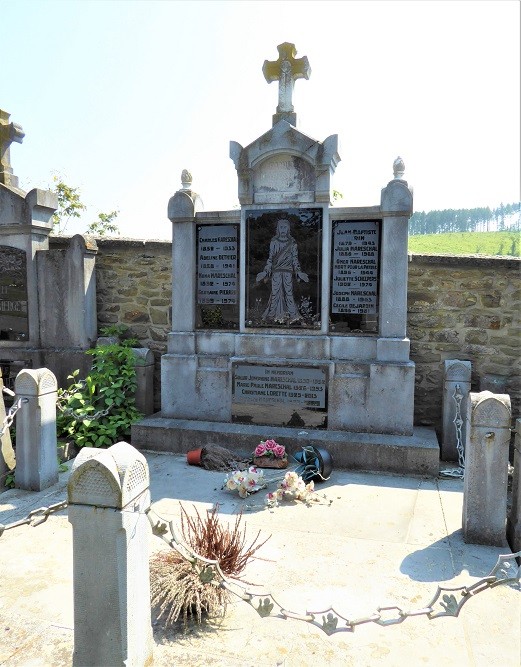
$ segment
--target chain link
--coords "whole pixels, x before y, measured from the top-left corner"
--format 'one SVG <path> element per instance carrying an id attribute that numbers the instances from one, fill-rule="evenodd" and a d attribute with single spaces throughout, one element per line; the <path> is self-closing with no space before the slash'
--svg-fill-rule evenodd
<path id="1" fill-rule="evenodd" d="M 63 403 L 71 397 L 73 392 L 64 391 L 57 397 L 56 407 L 63 415 L 72 417 L 77 421 L 81 422 L 86 421 L 94 421 L 100 418 L 108 415 L 111 409 L 111 406 L 103 410 L 100 410 L 92 414 L 79 413 L 70 408 L 63 407 Z M 81 379 L 78 383 L 78 389 L 85 387 L 86 381 Z M 74 392 L 76 394 L 77 389 Z"/>
<path id="2" fill-rule="evenodd" d="M 453 396 L 454 401 L 456 405 L 453 422 L 455 426 L 456 436 L 456 446 L 458 454 L 458 463 L 459 467 L 455 469 L 448 469 L 440 471 L 440 474 L 446 477 L 451 477 L 461 479 L 464 477 L 465 460 L 464 455 L 464 448 L 462 432 L 463 420 L 461 412 L 461 404 L 464 397 L 459 384 L 456 384 Z"/>
<path id="3" fill-rule="evenodd" d="M 152 528 L 152 532 L 192 563 L 202 581 L 211 581 L 238 597 L 254 608 L 261 617 L 289 618 L 303 621 L 318 627 L 329 636 L 338 632 L 353 632 L 356 626 L 368 623 L 375 623 L 383 627 L 401 623 L 410 617 L 425 616 L 430 620 L 443 616 L 457 616 L 466 602 L 472 597 L 483 591 L 502 584 L 511 584 L 520 586 L 521 570 L 517 565 L 516 558 L 521 558 L 521 552 L 499 556 L 497 563 L 489 574 L 472 585 L 455 588 L 444 588 L 439 586 L 435 595 L 427 606 L 406 611 L 397 606 L 383 606 L 367 616 L 351 619 L 342 616 L 332 607 L 320 612 L 308 611 L 303 614 L 284 609 L 277 601 L 271 593 L 258 594 L 249 590 L 247 585 L 237 580 L 231 580 L 222 573 L 218 561 L 208 559 L 198 554 L 182 541 L 175 532 L 173 522 L 164 520 L 150 507 L 146 513 Z M 459 593 L 459 601 L 454 594 Z"/>
<path id="4" fill-rule="evenodd" d="M 6 525 L 0 524 L 0 538 L 5 531 L 24 525 L 28 525 L 35 527 L 45 522 L 49 516 L 68 507 L 68 501 L 64 500 L 47 507 L 43 507 L 33 510 L 24 518 Z"/>
<path id="5" fill-rule="evenodd" d="M 9 409 L 2 423 L 0 430 L 0 439 L 4 434 L 12 425 L 14 418 L 17 413 L 28 400 L 27 398 L 19 398 Z M 5 387 L 3 387 L 3 391 L 9 395 L 15 397 L 15 393 Z"/>

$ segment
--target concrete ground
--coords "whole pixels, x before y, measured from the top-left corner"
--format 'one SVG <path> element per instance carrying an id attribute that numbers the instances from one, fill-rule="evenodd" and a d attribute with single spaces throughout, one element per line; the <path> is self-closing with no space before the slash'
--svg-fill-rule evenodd
<path id="1" fill-rule="evenodd" d="M 316 487 L 333 503 L 312 505 L 285 504 L 271 511 L 263 508 L 263 491 L 245 501 L 221 489 L 223 474 L 187 466 L 184 456 L 146 453 L 150 468 L 153 507 L 162 518 L 177 520 L 181 503 L 191 511 L 193 506 L 200 510 L 220 503 L 220 515 L 226 520 L 243 508 L 249 535 L 253 538 L 259 529 L 269 540 L 246 570 L 245 579 L 270 591 L 285 610 L 325 612 L 331 604 L 339 614 L 349 618 L 369 616 L 379 607 L 396 606 L 404 610 L 421 609 L 432 600 L 439 584 L 445 587 L 471 585 L 491 572 L 499 555 L 511 552 L 507 546 L 500 548 L 464 544 L 461 531 L 462 481 L 451 479 L 426 479 L 334 470 L 330 480 Z M 446 617 L 430 620 L 424 615 L 406 618 L 402 623 L 383 627 L 371 622 L 356 627 L 355 631 L 327 636 L 322 630 L 302 621 L 260 617 L 249 605 L 237 599 L 224 619 L 185 634 L 155 626 L 154 664 L 159 666 L 272 667 L 407 665 L 484 666 L 518 667 L 521 663 L 521 597 L 518 585 L 503 585 L 478 593 L 464 605 L 458 617 Z M 22 526 L 6 531 L 0 539 L 1 566 L 0 595 L 0 665 L 12 667 L 58 667 L 73 664 L 72 530 L 65 509 L 37 527 Z M 0 495 L 0 523 L 7 524 L 25 516 L 30 510 L 66 499 L 67 473 L 61 473 L 58 485 L 39 493 L 11 490 Z M 163 548 L 164 542 L 151 535 L 151 552 Z"/>

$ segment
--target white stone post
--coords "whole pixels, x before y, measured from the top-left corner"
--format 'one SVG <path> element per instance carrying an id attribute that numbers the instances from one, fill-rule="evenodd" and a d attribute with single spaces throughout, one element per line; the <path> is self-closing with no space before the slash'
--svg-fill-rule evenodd
<path id="1" fill-rule="evenodd" d="M 467 420 L 467 437 L 465 451 L 464 491 L 463 506 L 463 534 L 465 542 L 470 543 L 506 547 L 506 517 L 511 408 L 509 395 L 503 394 L 493 394 L 488 391 L 477 393 L 470 393 Z"/>
<path id="2" fill-rule="evenodd" d="M 150 527 L 145 512 L 150 507 L 149 474 L 147 462 L 142 454 L 126 442 L 119 442 L 106 450 L 83 448 L 74 463 L 68 485 L 68 518 L 73 527 L 74 629 L 73 667 L 143 667 L 152 663 L 153 655 L 150 597 L 149 566 L 149 545 Z"/>
<path id="3" fill-rule="evenodd" d="M 461 448 L 465 448 L 466 436 L 466 426 L 468 399 L 471 387 L 471 361 L 461 361 L 456 359 L 444 361 L 444 378 L 442 404 L 442 430 L 441 457 L 443 461 L 459 461 L 459 454 L 457 445 L 460 438 Z"/>
<path id="4" fill-rule="evenodd" d="M 508 541 L 513 552 L 521 551 L 521 418 L 516 419 L 516 427 L 514 449 L 514 468 L 512 488 L 512 504 L 510 513 L 507 522 L 507 535 Z"/>
<path id="5" fill-rule="evenodd" d="M 137 386 L 135 396 L 136 408 L 146 416 L 154 413 L 154 356 L 152 351 L 148 348 L 133 348 L 135 359 L 134 368 L 135 366 Z"/>
<path id="6" fill-rule="evenodd" d="M 16 455 L 15 486 L 22 489 L 40 491 L 58 482 L 58 469 L 56 423 L 57 380 L 50 370 L 44 368 L 36 370 L 24 369 L 18 374 L 15 381 L 15 391 L 17 398 L 27 399 L 23 404 L 16 417 Z"/>

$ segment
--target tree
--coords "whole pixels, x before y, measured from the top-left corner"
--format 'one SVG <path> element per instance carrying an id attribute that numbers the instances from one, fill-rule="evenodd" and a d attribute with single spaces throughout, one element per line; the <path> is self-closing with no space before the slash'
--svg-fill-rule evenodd
<path id="1" fill-rule="evenodd" d="M 53 226 L 52 233 L 59 234 L 65 233 L 67 225 L 72 218 L 80 218 L 82 213 L 87 210 L 87 206 L 81 201 L 79 188 L 70 186 L 65 183 L 61 176 L 56 175 L 53 177 L 54 183 L 52 190 L 58 197 L 58 208 L 51 219 Z M 103 236 L 113 234 L 119 234 L 119 228 L 114 222 L 120 211 L 114 210 L 109 213 L 99 212 L 97 220 L 87 225 L 85 233 L 99 236 Z"/>

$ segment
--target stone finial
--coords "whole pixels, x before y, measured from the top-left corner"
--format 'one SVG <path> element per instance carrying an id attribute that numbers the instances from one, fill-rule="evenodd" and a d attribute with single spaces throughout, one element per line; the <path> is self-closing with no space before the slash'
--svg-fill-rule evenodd
<path id="1" fill-rule="evenodd" d="M 393 169 L 394 179 L 401 180 L 403 179 L 405 169 L 405 165 L 403 159 L 399 156 L 393 161 Z"/>
<path id="2" fill-rule="evenodd" d="M 181 175 L 182 190 L 191 190 L 192 182 L 193 179 L 191 174 L 187 169 L 183 169 Z"/>
<path id="3" fill-rule="evenodd" d="M 14 142 L 21 143 L 25 135 L 21 126 L 13 122 L 9 123 L 10 114 L 0 109 L 0 183 L 17 188 L 18 186 L 18 179 L 13 173 L 10 162 L 10 145 Z"/>
<path id="4" fill-rule="evenodd" d="M 297 59 L 295 59 L 296 49 L 294 44 L 288 43 L 283 43 L 277 47 L 279 54 L 279 58 L 275 61 L 271 61 L 265 60 L 262 70 L 267 82 L 279 81 L 279 87 L 278 104 L 275 115 L 273 117 L 273 125 L 284 119 L 288 121 L 291 125 L 296 125 L 296 114 L 292 102 L 293 89 L 295 80 L 302 78 L 309 79 L 311 73 L 311 69 L 307 56 Z"/>

